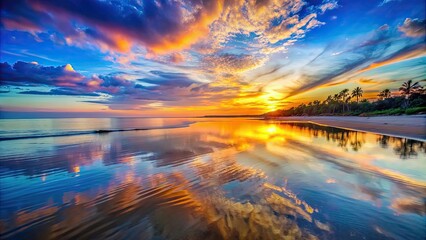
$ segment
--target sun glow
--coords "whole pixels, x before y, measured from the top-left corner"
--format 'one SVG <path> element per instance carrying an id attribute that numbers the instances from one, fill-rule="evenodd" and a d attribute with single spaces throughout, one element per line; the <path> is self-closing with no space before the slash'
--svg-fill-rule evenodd
<path id="1" fill-rule="evenodd" d="M 262 102 L 263 102 L 266 110 L 269 111 L 274 111 L 280 109 L 282 104 L 283 98 L 283 94 L 280 93 L 273 90 L 266 92 L 265 94 L 260 97 Z"/>

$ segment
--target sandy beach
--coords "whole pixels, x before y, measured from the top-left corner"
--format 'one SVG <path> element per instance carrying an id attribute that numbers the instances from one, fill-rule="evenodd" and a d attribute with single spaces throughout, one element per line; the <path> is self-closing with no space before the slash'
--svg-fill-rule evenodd
<path id="1" fill-rule="evenodd" d="M 409 116 L 388 116 L 366 117 L 344 116 L 309 116 L 280 117 L 275 120 L 290 121 L 306 121 L 324 125 L 328 125 L 336 127 L 383 134 L 424 140 L 426 140 L 426 115 L 413 115 Z"/>

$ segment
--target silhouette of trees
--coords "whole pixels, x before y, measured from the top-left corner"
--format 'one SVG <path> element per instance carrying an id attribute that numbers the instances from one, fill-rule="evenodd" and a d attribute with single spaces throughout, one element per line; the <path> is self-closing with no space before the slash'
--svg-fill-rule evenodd
<path id="1" fill-rule="evenodd" d="M 351 98 L 349 93 L 349 89 L 343 89 L 339 94 L 339 98 L 342 103 L 343 111 L 344 111 L 346 105 L 347 107 L 347 104 L 350 99 Z"/>
<path id="2" fill-rule="evenodd" d="M 390 137 L 385 135 L 379 135 L 379 138 L 378 136 L 377 141 L 381 147 L 386 149 L 387 148 L 388 148 Z"/>
<path id="3" fill-rule="evenodd" d="M 352 93 L 352 97 L 355 97 L 356 99 L 357 104 L 359 102 L 359 98 L 362 97 L 363 91 L 360 87 L 355 87 L 357 88 L 353 89 Z"/>
<path id="4" fill-rule="evenodd" d="M 377 95 L 379 98 L 379 100 L 383 100 L 391 97 L 391 91 L 388 89 L 386 89 L 382 91 Z"/>
<path id="5" fill-rule="evenodd" d="M 408 81 L 403 83 L 401 87 L 399 89 L 400 93 L 405 97 L 405 100 L 402 107 L 406 109 L 409 105 L 409 99 L 413 93 L 423 93 L 423 89 L 422 86 L 420 86 L 419 82 L 412 83 L 414 82 L 412 80 L 408 80 Z"/>
<path id="6" fill-rule="evenodd" d="M 412 83 L 414 82 L 412 80 L 408 80 L 408 81 L 403 83 L 399 90 L 403 96 L 404 95 L 407 99 L 412 93 L 421 93 L 423 92 L 423 88 L 420 84 L 419 82 Z"/>
<path id="7" fill-rule="evenodd" d="M 351 91 L 348 89 L 344 89 L 337 93 L 329 96 L 323 101 L 316 100 L 308 103 L 307 104 L 303 103 L 296 107 L 284 110 L 279 110 L 265 114 L 266 117 L 293 116 L 305 116 L 328 115 L 367 115 L 387 115 L 410 114 L 426 112 L 426 94 L 419 82 L 413 82 L 412 80 L 408 80 L 399 88 L 401 95 L 396 96 L 392 96 L 390 89 L 385 89 L 378 94 L 378 99 L 375 101 L 369 101 L 366 99 L 361 99 L 363 92 L 362 88 L 357 87 Z M 353 97 L 357 101 L 351 101 Z"/>
<path id="8" fill-rule="evenodd" d="M 423 142 L 420 142 L 415 140 L 403 138 L 395 138 L 395 143 L 394 152 L 399 155 L 401 159 L 408 159 L 414 157 L 415 157 L 419 154 L 416 152 L 424 150 L 425 147 Z"/>
<path id="9" fill-rule="evenodd" d="M 363 143 L 362 141 L 358 139 L 358 132 L 355 132 L 354 136 L 355 135 L 353 139 L 351 139 L 350 144 L 352 148 L 352 150 L 357 151 L 362 147 Z"/>

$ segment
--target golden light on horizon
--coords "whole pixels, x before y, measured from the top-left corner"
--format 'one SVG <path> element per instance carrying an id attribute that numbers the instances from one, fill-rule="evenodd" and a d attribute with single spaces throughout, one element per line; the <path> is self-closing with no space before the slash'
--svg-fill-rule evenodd
<path id="1" fill-rule="evenodd" d="M 265 110 L 270 111 L 275 111 L 279 109 L 282 104 L 283 94 L 280 93 L 273 90 L 267 92 L 261 97 L 266 106 Z"/>

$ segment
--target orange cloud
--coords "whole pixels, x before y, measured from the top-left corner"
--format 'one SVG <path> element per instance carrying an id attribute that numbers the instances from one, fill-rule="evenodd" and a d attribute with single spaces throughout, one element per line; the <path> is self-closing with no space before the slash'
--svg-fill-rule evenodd
<path id="1" fill-rule="evenodd" d="M 205 6 L 204 10 L 198 12 L 198 14 L 195 14 L 195 19 L 186 24 L 185 30 L 180 32 L 168 34 L 162 37 L 160 41 L 151 45 L 149 48 L 153 51 L 160 54 L 162 53 L 166 53 L 172 50 L 182 50 L 187 48 L 197 42 L 202 38 L 208 35 L 209 31 L 209 25 L 220 16 L 223 8 L 224 2 L 223 0 L 216 1 L 209 1 Z"/>

